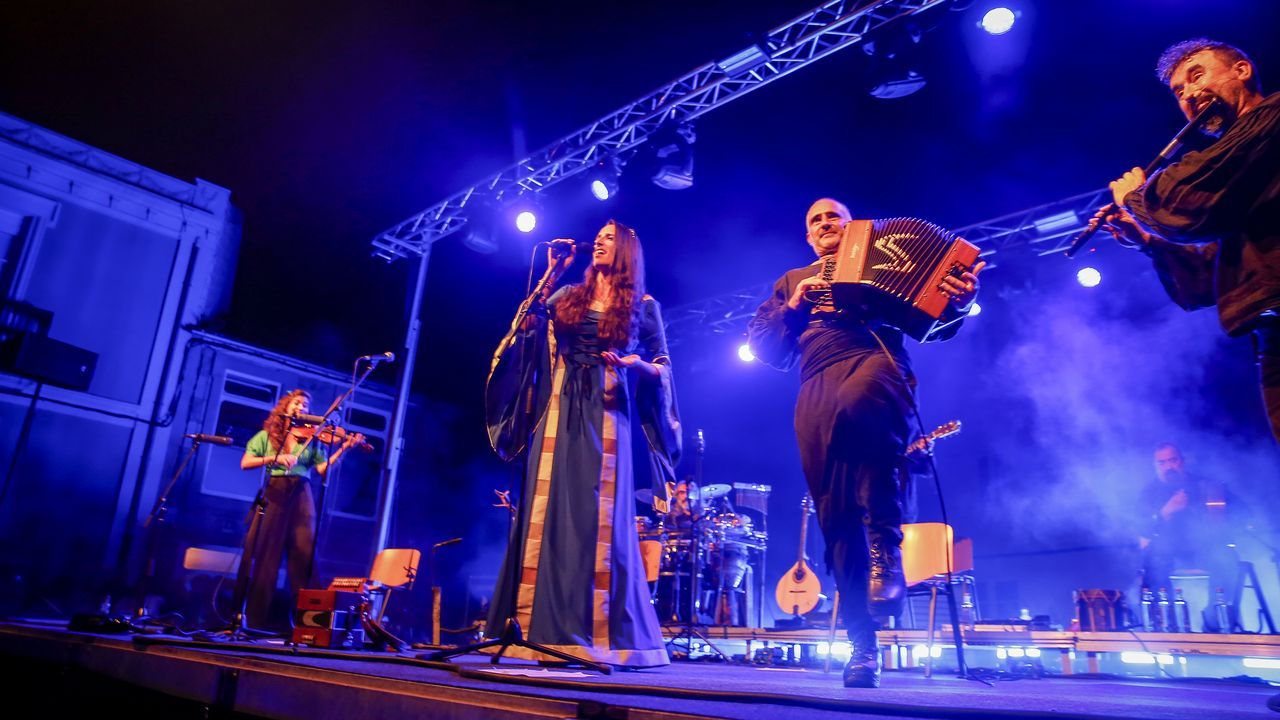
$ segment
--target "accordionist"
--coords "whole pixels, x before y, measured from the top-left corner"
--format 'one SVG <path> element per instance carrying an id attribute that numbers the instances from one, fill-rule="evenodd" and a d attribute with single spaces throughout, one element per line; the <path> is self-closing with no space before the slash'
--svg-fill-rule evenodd
<path id="1" fill-rule="evenodd" d="M 813 497 L 826 546 L 825 558 L 841 596 L 840 608 L 853 652 L 842 676 L 847 687 L 877 687 L 880 679 L 876 639 L 877 619 L 899 615 L 906 595 L 900 556 L 902 512 L 898 489 L 905 470 L 904 450 L 912 430 L 915 382 L 900 331 L 856 308 L 840 308 L 819 300 L 830 285 L 818 277 L 824 257 L 838 252 L 845 224 L 852 220 L 848 209 L 838 201 L 823 198 L 811 205 L 806 217 L 807 240 L 819 259 L 813 264 L 787 272 L 775 283 L 772 296 L 759 307 L 749 326 L 749 344 L 757 358 L 782 371 L 800 364 L 801 384 L 796 407 L 795 424 L 804 476 Z M 951 298 L 938 331 L 925 340 L 940 340 L 954 335 L 977 296 L 978 275 L 985 263 L 978 262 L 970 271 L 947 274 L 937 286 Z"/>

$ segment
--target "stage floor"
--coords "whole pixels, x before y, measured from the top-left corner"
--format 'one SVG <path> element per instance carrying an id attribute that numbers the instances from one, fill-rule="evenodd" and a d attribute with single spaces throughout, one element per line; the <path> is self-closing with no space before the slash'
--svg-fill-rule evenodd
<path id="1" fill-rule="evenodd" d="M 837 666 L 827 675 L 820 670 L 683 661 L 664 668 L 604 676 L 570 669 L 551 669 L 509 660 L 493 668 L 482 656 L 465 657 L 455 666 L 416 660 L 413 654 L 300 650 L 262 641 L 250 644 L 191 644 L 172 636 L 75 634 L 50 623 L 0 623 L 0 651 L 8 680 L 20 679 L 25 691 L 32 682 L 51 687 L 40 708 L 85 707 L 76 685 L 88 677 L 110 680 L 206 706 L 213 713 L 305 720 L 334 717 L 363 718 L 384 716 L 465 718 L 534 717 L 665 719 L 686 717 L 767 718 L 961 718 L 1275 718 L 1265 703 L 1278 689 L 1239 681 L 1183 680 L 1130 680 L 1084 675 L 983 683 L 940 672 L 927 679 L 918 671 L 886 671 L 879 690 L 843 689 Z"/>

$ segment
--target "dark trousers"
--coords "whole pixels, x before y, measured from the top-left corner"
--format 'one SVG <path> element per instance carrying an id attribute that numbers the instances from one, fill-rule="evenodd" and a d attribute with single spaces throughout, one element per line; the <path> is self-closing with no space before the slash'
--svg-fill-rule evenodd
<path id="1" fill-rule="evenodd" d="M 269 616 L 282 555 L 287 555 L 287 576 L 291 602 L 295 600 L 299 590 L 305 587 L 311 571 L 310 566 L 315 539 L 315 507 L 309 481 L 300 476 L 271 476 L 265 491 L 266 506 L 264 517 L 256 532 L 246 536 L 245 547 L 253 550 L 250 568 L 250 580 L 246 608 L 247 621 L 251 627 L 270 628 L 276 625 Z"/>
<path id="2" fill-rule="evenodd" d="M 1274 436 L 1280 443 L 1280 317 L 1265 316 L 1259 320 L 1253 334 L 1253 342 L 1259 368 L 1263 400 Z"/>
<path id="3" fill-rule="evenodd" d="M 905 365 L 896 366 L 877 348 L 835 364 L 803 381 L 797 402 L 795 424 L 804 474 L 816 507 L 818 520 L 826 545 L 826 565 L 834 575 L 840 595 L 840 608 L 850 639 L 876 627 L 868 606 L 869 542 L 880 542 L 893 546 L 901 545 L 902 511 L 899 494 L 899 480 L 904 470 L 903 453 L 909 432 L 908 419 L 913 415 L 912 386 L 904 375 Z"/>

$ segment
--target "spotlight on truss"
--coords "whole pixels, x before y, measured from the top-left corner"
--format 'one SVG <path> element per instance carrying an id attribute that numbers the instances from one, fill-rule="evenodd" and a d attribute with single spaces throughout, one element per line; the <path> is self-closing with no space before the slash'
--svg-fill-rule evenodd
<path id="1" fill-rule="evenodd" d="M 750 362 L 755 361 L 756 357 L 750 347 L 747 343 L 742 343 L 737 350 L 737 354 L 740 360 L 744 362 Z"/>
<path id="2" fill-rule="evenodd" d="M 909 96 L 926 86 L 926 79 L 913 65 L 912 57 L 923 36 L 923 30 L 915 23 L 907 23 L 901 26 L 889 26 L 875 37 L 864 41 L 861 46 L 864 53 L 870 58 L 869 75 L 871 82 L 868 94 L 881 99 L 895 99 Z"/>
<path id="3" fill-rule="evenodd" d="M 1096 287 L 1101 283 L 1101 273 L 1096 269 L 1092 267 L 1083 267 L 1076 273 L 1077 280 L 1081 286 L 1088 288 Z"/>
<path id="4" fill-rule="evenodd" d="M 1004 7 L 997 7 L 986 11 L 979 23 L 983 30 L 992 35 L 1001 35 L 1011 31 L 1016 19 L 1016 13 L 1011 9 Z"/>
<path id="5" fill-rule="evenodd" d="M 681 123 L 677 125 L 668 124 L 659 128 L 649 140 L 654 162 L 653 166 L 652 181 L 661 188 L 671 190 L 680 190 L 690 188 L 693 183 L 693 156 L 692 145 L 697 138 L 692 126 L 688 123 Z"/>
<path id="6" fill-rule="evenodd" d="M 466 222 L 463 243 L 472 250 L 482 254 L 493 254 L 499 249 L 492 208 L 481 206 L 477 206 L 466 213 Z"/>
<path id="7" fill-rule="evenodd" d="M 621 162 L 615 157 L 600 161 L 588 174 L 589 186 L 592 194 L 597 200 L 605 201 L 615 196 L 620 188 Z"/>
<path id="8" fill-rule="evenodd" d="M 531 210 L 526 209 L 518 212 L 515 218 L 515 225 L 518 230 L 523 233 L 527 233 L 531 232 L 535 229 L 537 222 L 537 215 Z"/>

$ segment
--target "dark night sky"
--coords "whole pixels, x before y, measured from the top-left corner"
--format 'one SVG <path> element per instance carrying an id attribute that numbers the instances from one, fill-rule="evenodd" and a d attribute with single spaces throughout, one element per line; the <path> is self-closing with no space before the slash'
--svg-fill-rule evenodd
<path id="1" fill-rule="evenodd" d="M 723 58 L 810 7 L 813 1 L 592 3 L 67 1 L 9 2 L 0 34 L 0 109 L 180 179 L 202 178 L 228 188 L 245 221 L 232 307 L 213 329 L 330 367 L 346 368 L 353 356 L 400 346 L 409 265 L 372 259 L 369 242 L 377 232 L 514 161 L 519 144 L 534 151 L 707 61 Z M 695 187 L 672 193 L 630 176 L 615 203 L 598 204 L 575 182 L 555 187 L 535 237 L 508 235 L 495 255 L 477 255 L 452 236 L 437 244 L 432 257 L 415 388 L 446 411 L 435 422 L 458 424 L 453 441 L 470 445 L 443 482 L 466 484 L 475 462 L 491 473 L 477 414 L 488 357 L 523 293 L 531 241 L 564 235 L 587 239 L 611 215 L 636 227 L 649 255 L 649 288 L 667 308 L 766 280 L 811 259 L 802 239 L 803 211 L 816 196 L 836 195 L 861 216 L 917 215 L 957 227 L 1101 187 L 1130 166 L 1145 164 L 1183 123 L 1168 92 L 1151 75 L 1155 57 L 1171 42 L 1206 33 L 1250 51 L 1270 89 L 1280 75 L 1280 3 L 1261 0 L 1020 0 L 1021 20 L 1010 35 L 989 38 L 976 28 L 983 1 L 964 11 L 930 10 L 917 64 L 929 85 L 911 98 L 882 102 L 865 94 L 867 59 L 857 48 L 843 51 L 711 113 L 697 123 Z M 1181 320 L 1132 257 L 1125 267 L 1143 301 L 1118 312 L 1101 301 L 1094 310 L 1123 334 L 1158 314 L 1176 337 L 1210 338 L 1192 395 L 1222 398 L 1179 416 L 1187 426 L 1221 424 L 1222 437 L 1270 452 L 1242 346 L 1226 345 L 1235 364 L 1219 363 L 1212 318 Z M 995 319 L 953 354 L 996 397 L 1013 394 L 1000 372 L 1017 374 L 1045 359 L 1016 355 Z M 789 380 L 699 379 L 723 384 L 724 408 L 740 417 L 696 417 L 711 390 L 681 387 L 691 421 L 738 432 L 746 398 L 772 394 L 786 413 Z M 987 297 L 1012 298 L 1032 285 L 1058 294 L 1030 302 L 1068 306 L 1070 287 L 1055 285 L 1055 257 L 1016 263 L 1009 257 L 984 280 Z M 974 450 L 959 473 L 998 475 L 1013 456 Z M 1154 430 L 1144 427 L 1126 452 L 1144 469 Z M 794 449 L 781 446 L 772 462 L 795 478 Z M 938 351 L 922 349 L 923 385 L 941 386 L 930 364 Z M 1062 464 L 1090 451 L 1060 443 Z M 332 297 L 316 317 L 305 317 L 310 299 Z M 1061 343 L 1070 327 L 1045 328 L 1047 340 Z M 1018 456 L 1020 477 L 1044 458 Z M 976 442 L 984 442 L 982 413 L 973 412 Z M 987 416 L 990 433 L 1017 434 Z M 944 414 L 966 409 L 942 397 Z M 749 453 L 719 466 L 760 461 Z"/>

